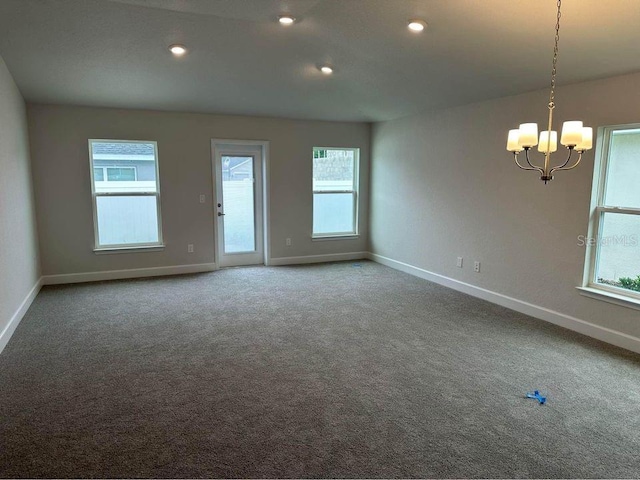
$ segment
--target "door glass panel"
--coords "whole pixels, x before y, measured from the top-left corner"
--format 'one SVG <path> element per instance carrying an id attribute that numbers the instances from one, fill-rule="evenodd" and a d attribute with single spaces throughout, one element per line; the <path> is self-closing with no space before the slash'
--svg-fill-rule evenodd
<path id="1" fill-rule="evenodd" d="M 254 252 L 256 248 L 255 216 L 254 179 L 254 157 L 240 156 L 222 156 L 222 183 L 224 219 L 224 253 Z"/>

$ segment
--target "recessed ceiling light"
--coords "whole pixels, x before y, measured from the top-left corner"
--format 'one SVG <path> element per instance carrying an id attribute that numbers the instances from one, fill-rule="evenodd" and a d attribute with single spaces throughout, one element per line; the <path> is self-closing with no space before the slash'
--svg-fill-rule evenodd
<path id="1" fill-rule="evenodd" d="M 176 44 L 170 46 L 169 49 L 172 54 L 179 57 L 185 55 L 187 52 L 186 46 Z"/>
<path id="2" fill-rule="evenodd" d="M 414 19 L 409 21 L 408 26 L 409 29 L 415 32 L 421 32 L 425 29 L 427 25 L 425 21 L 418 19 Z"/>
<path id="3" fill-rule="evenodd" d="M 282 15 L 278 17 L 278 21 L 283 25 L 290 25 L 294 23 L 296 18 L 290 15 Z"/>
<path id="4" fill-rule="evenodd" d="M 324 74 L 327 75 L 331 75 L 334 71 L 334 70 L 331 66 L 325 65 L 324 65 L 320 67 L 320 71 Z"/>

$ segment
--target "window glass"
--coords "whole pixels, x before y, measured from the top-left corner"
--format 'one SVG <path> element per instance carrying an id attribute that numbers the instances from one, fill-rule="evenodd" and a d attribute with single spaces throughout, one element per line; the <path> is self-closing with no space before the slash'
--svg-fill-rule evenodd
<path id="1" fill-rule="evenodd" d="M 634 208 L 640 208 L 640 129 L 612 131 L 608 155 L 608 167 L 606 175 L 606 192 L 604 204 L 610 206 L 620 206 Z"/>
<path id="2" fill-rule="evenodd" d="M 131 167 L 107 167 L 107 177 L 108 181 L 135 181 L 136 179 L 135 168 Z"/>
<path id="3" fill-rule="evenodd" d="M 90 140 L 91 165 L 94 171 L 92 188 L 94 197 L 96 248 L 139 246 L 152 246 L 161 244 L 161 234 L 159 212 L 159 196 L 157 155 L 155 142 Z"/>
<path id="4" fill-rule="evenodd" d="M 601 233 L 598 239 L 599 252 L 596 273 L 596 279 L 600 283 L 622 287 L 620 279 L 628 277 L 635 278 L 640 275 L 640 249 L 638 239 L 640 231 L 640 215 L 629 215 L 613 213 L 604 213 L 601 222 Z"/>
<path id="5" fill-rule="evenodd" d="M 312 178 L 313 198 L 313 236 L 320 236 L 357 234 L 357 211 L 358 203 L 357 199 L 358 171 L 358 149 L 320 148 L 313 148 L 313 174 Z"/>
<path id="6" fill-rule="evenodd" d="M 332 233 L 353 232 L 355 228 L 353 211 L 354 201 L 354 195 L 350 193 L 331 193 L 327 194 L 314 194 L 313 202 L 313 226 L 314 232 Z"/>
<path id="7" fill-rule="evenodd" d="M 97 212 L 99 243 L 103 245 L 145 244 L 158 242 L 157 206 L 155 196 L 98 196 L 97 201 Z"/>
<path id="8" fill-rule="evenodd" d="M 313 190 L 316 191 L 354 190 L 354 184 L 355 150 L 322 150 L 322 158 L 314 158 L 313 173 Z"/>

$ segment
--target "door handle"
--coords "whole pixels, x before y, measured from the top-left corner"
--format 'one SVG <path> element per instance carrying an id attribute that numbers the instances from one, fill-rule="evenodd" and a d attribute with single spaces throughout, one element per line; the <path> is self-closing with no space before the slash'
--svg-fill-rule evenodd
<path id="1" fill-rule="evenodd" d="M 220 216 L 224 216 L 226 214 L 219 212 L 217 214 L 220 218 Z"/>

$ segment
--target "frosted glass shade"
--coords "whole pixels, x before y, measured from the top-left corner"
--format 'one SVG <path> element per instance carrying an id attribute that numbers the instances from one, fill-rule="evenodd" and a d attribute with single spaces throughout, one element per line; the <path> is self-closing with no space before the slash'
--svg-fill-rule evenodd
<path id="1" fill-rule="evenodd" d="M 563 123 L 562 133 L 561 140 L 561 144 L 567 146 L 576 146 L 582 142 L 583 128 L 583 122 L 579 121 L 568 121 Z"/>
<path id="2" fill-rule="evenodd" d="M 513 129 L 509 130 L 506 149 L 511 152 L 521 152 L 522 148 L 519 143 L 519 139 L 520 133 L 519 129 Z"/>
<path id="3" fill-rule="evenodd" d="M 593 129 L 590 127 L 583 127 L 582 132 L 582 139 L 580 143 L 576 147 L 577 150 L 589 150 L 592 148 L 593 138 Z"/>
<path id="4" fill-rule="evenodd" d="M 538 151 L 546 154 L 548 150 L 551 153 L 557 151 L 557 131 L 551 131 L 551 136 L 549 137 L 549 131 L 542 131 L 539 138 Z"/>
<path id="5" fill-rule="evenodd" d="M 526 123 L 520 125 L 519 130 L 519 145 L 522 147 L 532 147 L 538 144 L 538 127 L 536 123 Z"/>

